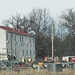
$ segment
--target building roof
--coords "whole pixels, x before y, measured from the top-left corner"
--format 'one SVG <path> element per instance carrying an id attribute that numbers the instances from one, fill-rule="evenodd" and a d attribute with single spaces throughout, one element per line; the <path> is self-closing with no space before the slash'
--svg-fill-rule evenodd
<path id="1" fill-rule="evenodd" d="M 31 36 L 33 35 L 27 34 L 27 32 L 24 32 L 18 29 L 16 29 L 4 26 L 0 26 L 0 28 L 6 30 L 8 32 L 16 33 L 22 35 Z"/>

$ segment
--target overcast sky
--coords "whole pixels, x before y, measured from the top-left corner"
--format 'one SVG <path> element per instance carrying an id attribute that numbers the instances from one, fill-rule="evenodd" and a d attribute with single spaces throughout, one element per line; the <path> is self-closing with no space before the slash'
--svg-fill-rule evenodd
<path id="1" fill-rule="evenodd" d="M 75 0 L 0 0 L 0 25 L 2 25 L 1 21 L 2 23 L 2 20 L 7 19 L 11 17 L 13 14 L 15 17 L 16 13 L 20 13 L 22 15 L 26 14 L 24 15 L 26 15 L 30 12 L 31 12 L 33 8 L 43 8 L 41 9 L 45 8 L 49 9 L 49 11 L 51 15 L 51 16 L 56 17 L 61 14 L 61 11 L 63 11 L 69 8 L 74 8 L 75 10 Z"/>

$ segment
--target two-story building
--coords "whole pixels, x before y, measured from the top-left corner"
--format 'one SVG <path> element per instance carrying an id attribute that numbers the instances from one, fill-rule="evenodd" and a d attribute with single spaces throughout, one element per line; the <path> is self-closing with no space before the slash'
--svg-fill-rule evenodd
<path id="1" fill-rule="evenodd" d="M 7 55 L 5 57 L 8 55 L 12 55 L 16 57 L 16 60 L 17 58 L 20 62 L 21 60 L 21 58 L 24 57 L 27 62 L 27 58 L 30 57 L 31 57 L 33 61 L 37 60 L 35 58 L 35 38 L 31 35 L 24 32 L 20 30 L 16 29 L 3 26 L 0 26 L 0 58 L 3 56 L 1 55 Z M 0 60 L 2 60 L 4 59 L 0 59 Z"/>

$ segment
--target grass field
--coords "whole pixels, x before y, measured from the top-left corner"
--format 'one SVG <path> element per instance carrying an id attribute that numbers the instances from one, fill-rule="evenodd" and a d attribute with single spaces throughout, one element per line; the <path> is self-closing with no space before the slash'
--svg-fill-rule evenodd
<path id="1" fill-rule="evenodd" d="M 48 70 L 46 69 L 42 69 L 39 71 L 36 69 L 28 68 L 30 69 L 24 69 L 19 72 L 15 71 L 9 71 L 11 72 L 4 70 L 0 70 L 0 75 L 75 75 L 75 71 L 73 70 L 65 69 L 64 68 L 62 72 L 52 73 L 54 72 L 48 72 Z"/>

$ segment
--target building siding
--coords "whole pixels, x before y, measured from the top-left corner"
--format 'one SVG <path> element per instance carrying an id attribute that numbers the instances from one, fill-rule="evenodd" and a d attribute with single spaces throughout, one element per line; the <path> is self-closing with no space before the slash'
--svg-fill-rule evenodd
<path id="1" fill-rule="evenodd" d="M 0 30 L 0 54 L 6 54 L 7 53 L 6 49 L 7 51 L 6 46 L 6 31 L 1 29 Z"/>
<path id="2" fill-rule="evenodd" d="M 30 36 L 20 34 L 16 32 L 15 34 L 15 32 L 11 32 L 0 28 L 0 44 L 1 42 L 0 47 L 0 53 L 6 53 L 8 55 L 12 55 L 16 57 L 20 62 L 21 60 L 21 59 L 24 55 L 24 57 L 27 62 L 27 58 L 30 57 L 31 57 L 34 62 L 35 60 L 35 38 Z M 24 34 L 23 31 L 22 33 Z M 9 29 L 8 27 L 7 29 Z M 12 29 L 11 28 L 11 30 L 12 30 Z M 3 51 L 3 49 L 4 49 L 4 50 Z"/>

